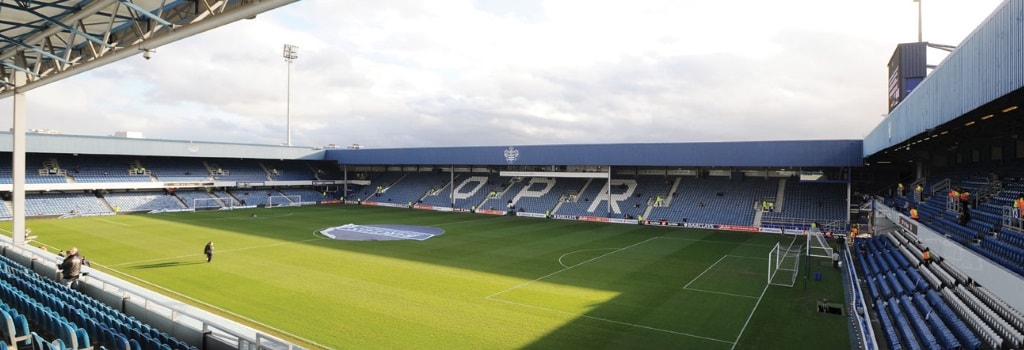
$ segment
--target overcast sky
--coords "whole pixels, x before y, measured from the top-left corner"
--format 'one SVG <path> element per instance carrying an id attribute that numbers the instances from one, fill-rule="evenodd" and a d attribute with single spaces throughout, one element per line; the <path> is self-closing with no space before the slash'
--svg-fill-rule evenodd
<path id="1" fill-rule="evenodd" d="M 291 66 L 291 144 L 305 146 L 360 144 L 368 148 L 542 144 L 837 139 L 862 139 L 886 114 L 887 63 L 897 43 L 917 41 L 917 3 L 910 0 L 555 0 L 305 0 L 156 49 L 148 62 L 140 55 L 28 92 L 28 127 L 72 134 L 105 136 L 121 130 L 142 132 L 145 138 L 273 144 L 286 142 L 287 65 L 282 57 L 283 43 L 297 44 L 299 57 Z M 999 0 L 924 0 L 924 41 L 957 45 L 1003 1 Z M 10 98 L 0 101 L 0 122 L 10 125 Z M 929 50 L 929 64 L 939 64 L 942 51 Z"/>

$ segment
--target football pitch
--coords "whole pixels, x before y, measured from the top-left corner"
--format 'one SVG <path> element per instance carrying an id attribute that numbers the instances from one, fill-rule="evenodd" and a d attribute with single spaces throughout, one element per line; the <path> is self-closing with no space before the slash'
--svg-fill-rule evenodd
<path id="1" fill-rule="evenodd" d="M 846 317 L 816 312 L 817 299 L 843 300 L 841 277 L 828 260 L 801 260 L 797 282 L 794 287 L 768 286 L 768 253 L 778 241 L 784 248 L 799 237 L 764 234 L 478 215 L 360 206 L 307 207 L 31 220 L 26 223 L 38 237 L 34 245 L 47 245 L 51 251 L 76 246 L 100 270 L 310 348 L 453 349 L 637 348 L 722 349 L 836 349 L 849 347 Z M 320 230 L 352 223 L 363 225 L 417 225 L 444 230 L 442 234 L 425 240 L 336 240 L 317 234 Z M 213 240 L 217 250 L 212 262 L 207 264 L 202 246 Z M 804 278 L 820 271 L 822 280 Z"/>

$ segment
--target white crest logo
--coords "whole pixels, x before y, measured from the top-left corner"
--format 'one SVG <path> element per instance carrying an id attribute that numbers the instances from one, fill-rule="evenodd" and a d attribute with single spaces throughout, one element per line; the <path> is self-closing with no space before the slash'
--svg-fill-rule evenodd
<path id="1" fill-rule="evenodd" d="M 508 148 L 504 150 L 504 154 L 505 160 L 509 163 L 514 163 L 518 158 L 519 157 L 520 151 L 514 148 L 513 146 L 509 146 Z"/>

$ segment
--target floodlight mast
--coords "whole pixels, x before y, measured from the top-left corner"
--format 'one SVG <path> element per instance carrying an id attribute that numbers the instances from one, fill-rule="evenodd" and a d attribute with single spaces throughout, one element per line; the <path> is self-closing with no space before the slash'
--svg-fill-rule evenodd
<path id="1" fill-rule="evenodd" d="M 290 110 L 290 81 L 291 63 L 298 58 L 297 51 L 298 47 L 296 45 L 288 44 L 284 44 L 282 57 L 286 59 L 288 70 L 287 69 L 286 98 L 286 145 L 291 147 L 292 143 L 291 141 Z"/>
<path id="2" fill-rule="evenodd" d="M 915 0 L 913 1 L 918 3 L 918 42 L 923 42 L 922 18 L 922 1 L 924 0 Z"/>

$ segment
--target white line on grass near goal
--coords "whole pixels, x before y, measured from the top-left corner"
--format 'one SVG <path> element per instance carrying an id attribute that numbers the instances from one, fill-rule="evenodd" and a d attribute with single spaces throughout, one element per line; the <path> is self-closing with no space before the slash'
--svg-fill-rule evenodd
<path id="1" fill-rule="evenodd" d="M 659 238 L 673 240 L 689 241 L 705 243 L 722 244 L 741 246 L 771 247 L 774 247 L 774 244 L 764 244 L 742 243 L 729 242 L 717 241 L 711 241 L 704 239 L 681 238 L 677 237 L 654 237 Z"/>
<path id="2" fill-rule="evenodd" d="M 528 281 L 485 297 L 485 299 L 490 299 L 501 294 L 517 289 L 542 280 L 552 276 L 576 267 L 612 254 L 647 242 L 655 239 L 658 237 L 653 237 L 646 240 L 635 243 L 625 247 L 619 248 L 615 250 L 587 260 L 575 265 L 561 269 L 530 281 Z"/>
<path id="3" fill-rule="evenodd" d="M 591 249 L 579 250 L 563 254 L 563 255 L 558 258 L 558 260 L 559 264 L 565 268 L 569 268 L 570 266 L 565 265 L 562 261 L 564 257 L 568 256 L 568 255 L 577 253 L 581 252 L 592 251 L 598 251 L 611 250 L 620 249 L 618 248 L 597 248 L 595 249 Z"/>
<path id="4" fill-rule="evenodd" d="M 711 294 L 716 294 L 731 297 L 733 297 L 751 299 L 758 299 L 758 297 L 752 296 L 745 296 L 740 294 L 736 294 L 721 292 L 710 291 L 700 290 L 693 288 L 683 288 L 684 290 Z"/>
<path id="5" fill-rule="evenodd" d="M 653 237 L 646 240 L 638 242 L 628 246 L 620 248 L 607 248 L 615 250 L 562 269 L 530 281 L 522 283 L 518 285 L 485 297 L 488 300 L 497 301 L 515 305 L 537 309 L 579 317 L 639 328 L 701 339 L 729 344 L 733 344 L 735 348 L 735 343 L 728 341 L 688 333 L 669 330 L 614 320 L 560 310 L 534 305 L 516 302 L 498 298 L 497 296 L 544 279 L 573 268 L 618 252 L 634 247 L 661 237 Z"/>
<path id="6" fill-rule="evenodd" d="M 740 297 L 753 299 L 757 299 L 760 297 L 737 294 L 692 288 L 689 288 L 689 285 L 696 281 L 702 276 L 709 271 L 716 265 L 727 257 L 739 258 L 744 259 L 767 260 L 767 258 L 732 255 L 723 255 L 720 259 L 710 266 L 703 272 L 697 276 L 684 286 L 683 289 L 688 290 L 701 292 L 713 294 L 718 294 L 722 295 Z"/>
<path id="7" fill-rule="evenodd" d="M 763 297 L 767 290 L 770 284 L 766 284 L 760 295 L 757 299 L 757 301 L 754 306 L 747 319 L 736 338 L 734 342 L 732 342 L 733 345 L 731 349 L 735 349 L 736 346 L 749 323 L 763 298 Z"/>
<path id="8" fill-rule="evenodd" d="M 97 217 L 96 221 L 100 221 L 112 224 L 124 226 L 129 227 L 134 226 L 130 224 L 121 223 L 108 220 L 104 219 L 98 219 Z"/>
<path id="9" fill-rule="evenodd" d="M 712 269 L 716 265 L 727 257 L 727 255 L 724 255 L 714 263 L 704 270 L 702 273 L 695 277 L 689 282 L 685 285 L 684 284 L 683 289 L 688 289 L 688 287 L 702 276 Z"/>
<path id="10" fill-rule="evenodd" d="M 572 316 L 581 318 L 585 318 L 600 321 L 639 328 L 655 331 L 690 337 L 712 341 L 736 345 L 732 342 L 683 332 L 669 330 L 619 321 L 582 314 L 574 313 L 540 306 L 515 302 L 503 299 L 491 298 L 491 300 L 503 302 L 514 305 L 543 310 Z"/>

